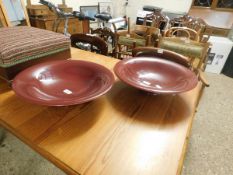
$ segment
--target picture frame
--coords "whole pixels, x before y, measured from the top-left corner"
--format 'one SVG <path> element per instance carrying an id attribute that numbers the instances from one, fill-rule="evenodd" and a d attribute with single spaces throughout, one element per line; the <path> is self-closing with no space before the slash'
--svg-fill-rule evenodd
<path id="1" fill-rule="evenodd" d="M 95 16 L 98 12 L 99 14 L 99 6 L 95 5 L 91 6 L 80 6 L 80 12 L 84 14 L 85 16 L 89 16 L 90 17 L 95 18 Z M 98 21 L 96 20 L 94 21 L 90 21 L 91 23 L 96 22 Z"/>
<path id="2" fill-rule="evenodd" d="M 109 13 L 112 17 L 113 15 L 113 3 L 111 2 L 100 2 L 98 3 L 99 9 L 99 13 L 104 13 L 102 12 Z"/>

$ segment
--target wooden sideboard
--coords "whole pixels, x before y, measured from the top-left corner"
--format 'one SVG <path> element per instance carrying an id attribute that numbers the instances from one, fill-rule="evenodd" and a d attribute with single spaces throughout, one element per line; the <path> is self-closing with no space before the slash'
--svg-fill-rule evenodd
<path id="1" fill-rule="evenodd" d="M 31 26 L 39 28 L 57 32 L 61 33 L 65 33 L 64 32 L 65 19 L 58 19 L 57 15 L 47 7 L 43 5 L 33 5 L 29 2 L 28 1 L 27 9 L 30 19 Z M 68 23 L 68 31 L 70 34 L 81 33 L 89 33 L 89 21 L 87 20 L 80 21 L 78 18 L 70 17 Z M 67 5 L 65 4 L 60 4 L 58 5 L 63 11 L 67 12 L 71 12 L 74 10 L 71 8 L 67 7 Z M 58 23 L 58 25 L 56 25 L 54 24 Z"/>
<path id="2" fill-rule="evenodd" d="M 88 20 L 80 21 L 79 19 L 75 18 L 70 18 L 68 22 L 68 31 L 70 34 L 81 33 L 89 33 L 89 22 Z M 35 27 L 52 31 L 55 31 L 54 25 L 56 18 L 55 16 L 53 17 L 44 18 L 30 17 L 30 20 L 31 26 Z M 62 19 L 58 26 L 57 31 L 57 32 L 62 33 L 64 32 L 64 19 Z"/>

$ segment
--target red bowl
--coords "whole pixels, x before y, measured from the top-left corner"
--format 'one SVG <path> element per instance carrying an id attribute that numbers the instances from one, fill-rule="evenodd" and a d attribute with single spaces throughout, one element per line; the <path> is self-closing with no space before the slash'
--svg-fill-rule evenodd
<path id="1" fill-rule="evenodd" d="M 17 75 L 13 81 L 12 87 L 16 94 L 26 100 L 30 102 L 35 103 L 40 105 L 53 106 L 63 106 L 79 104 L 90 101 L 99 97 L 104 94 L 111 89 L 114 82 L 114 77 L 111 71 L 104 67 L 100 65 L 91 62 L 75 60 L 64 60 L 62 61 L 57 61 L 47 62 L 33 66 L 23 71 Z"/>
<path id="2" fill-rule="evenodd" d="M 176 63 L 166 60 L 157 58 L 137 57 L 138 58 L 126 59 L 117 63 L 114 68 L 114 71 L 118 78 L 129 85 L 145 91 L 154 93 L 159 94 L 175 94 L 191 90 L 197 85 L 198 81 L 197 77 L 192 71 L 185 67 Z"/>

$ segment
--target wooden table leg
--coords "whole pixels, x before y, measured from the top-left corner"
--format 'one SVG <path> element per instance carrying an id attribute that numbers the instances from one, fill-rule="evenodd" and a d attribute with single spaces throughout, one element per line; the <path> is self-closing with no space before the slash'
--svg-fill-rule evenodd
<path id="1" fill-rule="evenodd" d="M 5 137 L 5 132 L 4 127 L 3 129 L 0 125 L 0 144 L 1 144 Z"/>

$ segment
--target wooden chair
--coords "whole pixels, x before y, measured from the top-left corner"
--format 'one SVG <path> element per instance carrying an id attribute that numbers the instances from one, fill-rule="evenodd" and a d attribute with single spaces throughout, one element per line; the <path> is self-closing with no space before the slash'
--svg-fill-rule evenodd
<path id="1" fill-rule="evenodd" d="M 155 12 L 151 14 L 147 14 L 145 18 L 144 17 L 143 25 L 148 26 L 148 25 L 152 27 L 154 27 L 160 29 L 160 30 L 163 35 L 163 33 L 169 23 L 169 18 L 161 13 L 161 11 L 153 11 Z M 151 21 L 151 23 L 150 23 L 147 21 Z"/>
<path id="2" fill-rule="evenodd" d="M 183 27 L 188 25 L 186 24 L 194 18 L 188 15 L 185 15 L 183 16 L 171 19 L 169 22 L 171 27 Z"/>
<path id="3" fill-rule="evenodd" d="M 144 46 L 148 46 L 150 39 L 148 35 L 146 38 L 142 36 L 140 36 L 135 33 L 121 32 L 122 33 L 117 33 L 117 58 L 120 59 L 127 58 L 132 56 L 132 49 L 136 48 L 137 47 Z"/>
<path id="4" fill-rule="evenodd" d="M 140 36 L 144 37 L 146 39 L 148 36 L 150 39 L 148 45 L 153 46 L 157 46 L 158 40 L 161 34 L 160 35 L 160 30 L 158 28 L 149 26 L 141 25 L 135 25 L 134 30 L 130 32 L 133 33 L 133 32 Z"/>
<path id="5" fill-rule="evenodd" d="M 108 55 L 113 56 L 111 57 L 116 57 L 116 33 L 111 30 L 110 28 L 105 27 L 103 28 L 91 29 L 91 34 L 95 34 L 104 40 L 108 45 Z"/>
<path id="6" fill-rule="evenodd" d="M 158 47 L 160 48 L 176 52 L 177 53 L 181 54 L 189 58 L 189 62 L 192 68 L 196 73 L 205 86 L 209 86 L 209 84 L 206 80 L 204 76 L 203 72 L 205 69 L 207 60 L 207 56 L 209 49 L 209 43 L 202 43 L 188 39 L 186 39 L 175 37 L 163 37 L 159 39 Z"/>
<path id="7" fill-rule="evenodd" d="M 171 27 L 170 29 L 166 30 L 164 36 L 167 37 L 181 37 L 190 39 L 195 41 L 199 41 L 200 40 L 199 35 L 199 33 L 193 29 L 185 27 Z"/>
<path id="8" fill-rule="evenodd" d="M 211 33 L 211 31 L 207 31 L 206 29 L 208 25 L 203 19 L 199 18 L 192 18 L 192 20 L 189 20 L 185 25 L 190 28 L 195 30 L 199 35 L 200 39 L 198 40 L 201 42 L 207 42 L 209 40 Z"/>
<path id="9" fill-rule="evenodd" d="M 103 55 L 107 55 L 108 53 L 108 46 L 104 40 L 96 36 L 93 36 L 85 34 L 75 34 L 71 36 L 71 46 L 74 47 L 84 50 L 85 50 L 98 53 Z"/>
<path id="10" fill-rule="evenodd" d="M 157 57 L 171 61 L 175 62 L 184 66 L 188 68 L 191 68 L 191 66 L 188 58 L 180 54 L 176 53 L 175 52 L 164 49 L 152 47 L 138 47 L 134 49 L 133 48 L 132 55 L 134 57 Z"/>
<path id="11" fill-rule="evenodd" d="M 144 35 L 142 36 L 133 31 L 130 31 L 130 20 L 128 17 L 128 29 L 126 30 L 117 31 L 116 34 L 117 47 L 116 51 L 117 55 L 116 53 L 118 59 L 129 58 L 127 57 L 132 57 L 132 49 L 136 47 L 144 46 L 148 46 L 151 39 L 149 35 Z"/>
<path id="12" fill-rule="evenodd" d="M 184 15 L 184 16 L 177 18 L 172 19 L 169 23 L 170 23 L 171 27 L 187 27 L 194 30 L 198 33 L 200 42 L 207 42 L 211 34 L 210 32 L 206 32 L 206 28 L 208 25 L 203 19 L 199 18 L 192 17 L 188 15 Z"/>

